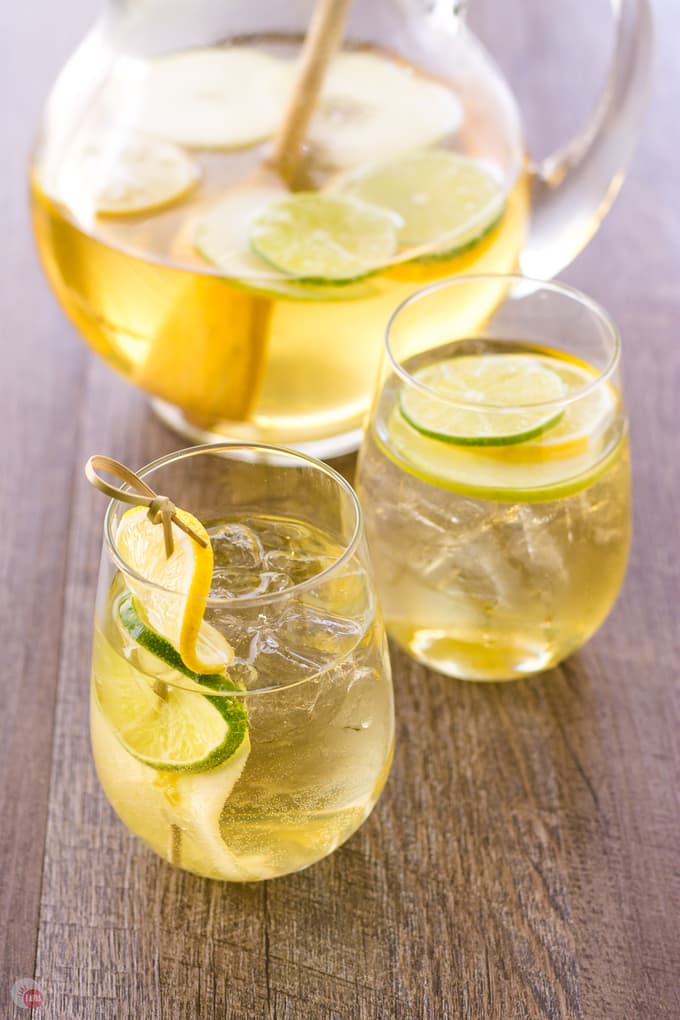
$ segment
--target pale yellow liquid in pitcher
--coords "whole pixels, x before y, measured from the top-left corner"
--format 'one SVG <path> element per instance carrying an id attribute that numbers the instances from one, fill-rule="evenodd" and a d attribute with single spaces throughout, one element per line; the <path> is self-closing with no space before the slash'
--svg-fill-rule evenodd
<path id="1" fill-rule="evenodd" d="M 499 222 L 480 240 L 451 258 L 398 262 L 348 285 L 292 284 L 282 292 L 266 280 L 233 280 L 220 275 L 193 247 L 193 232 L 199 216 L 252 173 L 262 161 L 263 146 L 232 152 L 193 152 L 202 172 L 199 186 L 185 198 L 165 209 L 123 219 L 96 217 L 87 225 L 56 194 L 46 194 L 37 171 L 32 182 L 34 221 L 39 249 L 51 283 L 65 310 L 90 345 L 128 380 L 184 412 L 186 419 L 197 427 L 236 437 L 295 443 L 342 434 L 357 428 L 366 410 L 375 379 L 387 319 L 396 306 L 417 289 L 435 280 L 464 271 L 504 273 L 514 270 L 525 233 L 528 214 L 528 180 L 523 174 L 516 178 Z M 470 124 L 461 140 L 475 136 L 474 111 L 465 113 Z M 325 187 L 324 173 L 318 173 L 319 186 Z"/>

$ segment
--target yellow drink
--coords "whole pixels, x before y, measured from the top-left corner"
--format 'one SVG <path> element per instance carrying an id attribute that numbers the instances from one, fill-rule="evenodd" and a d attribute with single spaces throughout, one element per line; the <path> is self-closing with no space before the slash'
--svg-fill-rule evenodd
<path id="1" fill-rule="evenodd" d="M 581 646 L 601 624 L 616 598 L 624 576 L 630 538 L 630 470 L 625 424 L 619 394 L 604 382 L 601 389 L 566 406 L 541 436 L 505 445 L 458 445 L 422 434 L 403 418 L 399 386 L 386 386 L 361 453 L 357 486 L 365 509 L 367 528 L 388 630 L 414 657 L 447 674 L 469 679 L 508 679 L 550 668 Z M 511 350 L 550 367 L 576 389 L 598 378 L 594 370 L 559 351 L 505 341 L 502 345 L 475 341 L 474 352 Z M 433 363 L 466 347 L 459 344 L 421 356 L 420 363 Z M 573 407 L 590 400 L 582 412 Z M 572 435 L 569 422 L 578 422 Z"/>
<path id="2" fill-rule="evenodd" d="M 62 183 L 80 179 L 77 145 L 62 156 L 69 172 L 50 174 L 38 157 L 32 180 L 34 221 L 38 246 L 50 281 L 66 312 L 92 347 L 129 380 L 165 403 L 165 416 L 197 433 L 212 432 L 243 439 L 290 443 L 321 443 L 326 454 L 349 444 L 366 411 L 377 368 L 385 324 L 393 308 L 418 286 L 461 271 L 506 272 L 514 270 L 528 219 L 528 183 L 516 164 L 512 170 L 497 165 L 506 207 L 498 223 L 483 238 L 452 257 L 408 262 L 408 252 L 399 250 L 398 259 L 361 280 L 342 285 L 306 283 L 264 271 L 233 278 L 208 263 L 194 247 L 196 224 L 222 199 L 243 186 L 265 155 L 262 144 L 236 151 L 194 151 L 191 156 L 200 171 L 200 182 L 176 203 L 124 218 L 92 214 L 79 187 Z M 465 130 L 440 143 L 472 155 L 504 146 L 495 140 L 496 122 L 473 96 L 459 95 L 465 106 Z M 304 187 L 335 188 L 339 174 L 309 157 Z M 90 112 L 94 124 L 110 115 L 107 105 Z M 294 46 L 279 44 L 275 52 L 294 57 Z M 413 74 L 429 81 L 419 68 Z"/>
<path id="3" fill-rule="evenodd" d="M 192 682 L 138 644 L 121 624 L 120 603 L 126 589 L 121 574 L 115 578 L 96 623 L 93 654 L 91 724 L 93 753 L 102 787 L 121 820 L 157 853 L 180 867 L 208 877 L 234 881 L 266 879 L 304 868 L 333 851 L 357 829 L 371 811 L 386 781 L 393 753 L 393 714 L 391 684 L 382 629 L 361 571 L 341 572 L 326 588 L 323 607 L 311 592 L 297 592 L 294 586 L 335 560 L 342 550 L 322 532 L 296 521 L 252 516 L 246 521 L 217 522 L 210 529 L 216 556 L 213 595 L 229 592 L 235 601 L 208 609 L 205 620 L 227 637 L 237 656 L 227 672 L 246 691 L 236 697 L 247 713 L 247 735 L 238 749 L 223 763 L 196 771 L 171 771 L 152 767 L 132 752 L 115 720 L 120 690 L 141 687 L 152 698 L 159 685 L 186 692 L 189 699 L 204 699 Z M 248 603 L 249 594 L 270 591 L 273 604 Z"/>

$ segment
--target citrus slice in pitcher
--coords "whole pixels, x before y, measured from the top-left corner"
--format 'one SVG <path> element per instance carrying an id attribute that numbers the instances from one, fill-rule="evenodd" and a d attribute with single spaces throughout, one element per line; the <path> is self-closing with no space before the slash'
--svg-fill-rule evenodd
<path id="1" fill-rule="evenodd" d="M 250 236 L 252 249 L 275 267 L 301 280 L 342 283 L 365 276 L 389 262 L 397 247 L 398 218 L 390 211 L 348 196 L 301 192 L 286 197 L 267 206 L 253 220 Z"/>
<path id="2" fill-rule="evenodd" d="M 398 215 L 401 221 L 398 238 L 400 246 L 416 248 L 436 245 L 436 249 L 428 254 L 440 257 L 452 255 L 482 239 L 497 222 L 505 206 L 505 193 L 497 174 L 485 163 L 457 153 L 441 149 L 425 149 L 408 153 L 388 162 L 381 162 L 360 172 L 340 184 L 342 191 L 368 202 L 384 206 Z"/>

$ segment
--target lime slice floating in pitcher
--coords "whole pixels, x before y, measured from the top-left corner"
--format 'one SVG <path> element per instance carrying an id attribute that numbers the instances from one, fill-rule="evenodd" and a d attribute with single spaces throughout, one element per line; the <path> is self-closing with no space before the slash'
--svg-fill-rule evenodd
<path id="1" fill-rule="evenodd" d="M 389 262 L 397 247 L 398 218 L 390 211 L 348 196 L 301 192 L 290 195 L 267 206 L 254 219 L 249 237 L 254 251 L 277 268 L 301 280 L 337 283 L 355 280 L 372 272 Z"/>
<path id="2" fill-rule="evenodd" d="M 420 149 L 366 169 L 339 184 L 343 192 L 390 209 L 400 217 L 399 242 L 400 246 L 417 248 L 437 244 L 435 250 L 428 252 L 429 257 L 443 258 L 457 253 L 482 239 L 497 222 L 504 209 L 505 193 L 497 175 L 485 163 L 457 153 L 441 149 Z"/>

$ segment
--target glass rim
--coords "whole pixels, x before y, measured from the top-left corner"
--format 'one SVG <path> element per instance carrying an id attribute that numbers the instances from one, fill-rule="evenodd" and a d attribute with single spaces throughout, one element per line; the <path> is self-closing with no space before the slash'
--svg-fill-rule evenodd
<path id="1" fill-rule="evenodd" d="M 459 274 L 445 278 L 418 290 L 400 303 L 389 316 L 384 335 L 384 348 L 392 369 L 406 383 L 440 402 L 465 411 L 488 411 L 499 414 L 528 409 L 536 410 L 565 407 L 585 397 L 607 381 L 618 368 L 621 352 L 621 339 L 619 331 L 612 317 L 601 304 L 578 289 L 562 282 L 541 280 L 518 273 L 482 273 L 478 274 Z M 506 281 L 512 285 L 529 285 L 535 290 L 543 290 L 558 294 L 573 300 L 584 307 L 605 326 L 613 344 L 612 351 L 605 367 L 597 372 L 590 381 L 562 396 L 547 401 L 527 402 L 516 405 L 458 401 L 451 398 L 414 377 L 397 359 L 391 346 L 391 335 L 397 320 L 405 310 L 438 291 L 466 284 L 479 284 L 490 281 Z M 476 339 L 472 330 L 469 339 Z"/>
<path id="2" fill-rule="evenodd" d="M 348 481 L 337 471 L 324 462 L 298 451 L 268 444 L 241 442 L 202 444 L 173 451 L 146 464 L 136 472 L 142 478 L 165 466 L 191 457 L 208 453 L 253 452 L 279 457 L 289 458 L 291 462 L 298 461 L 327 475 L 348 495 L 355 515 L 354 527 L 350 538 L 337 558 L 317 574 L 280 591 L 243 597 L 208 596 L 206 607 L 229 605 L 247 607 L 272 603 L 284 600 L 317 585 L 331 575 L 346 561 L 354 555 L 363 533 L 363 515 L 357 495 Z M 118 500 L 111 498 L 106 511 L 104 525 L 104 541 L 114 564 L 124 575 L 129 576 L 152 590 L 180 598 L 189 598 L 189 592 L 172 590 L 149 579 L 135 570 L 127 563 L 118 550 L 113 532 L 113 518 Z M 131 487 L 123 483 L 121 489 L 128 492 Z"/>

